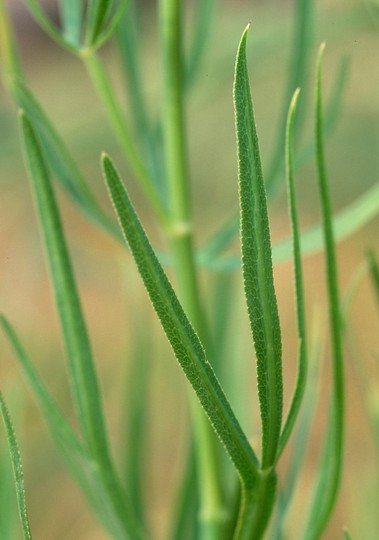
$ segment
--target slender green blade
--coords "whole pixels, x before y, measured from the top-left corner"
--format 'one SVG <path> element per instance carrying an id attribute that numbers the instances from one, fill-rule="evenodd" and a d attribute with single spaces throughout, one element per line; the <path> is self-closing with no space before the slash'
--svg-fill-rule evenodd
<path id="1" fill-rule="evenodd" d="M 80 48 L 81 29 L 83 13 L 83 4 L 82 0 L 61 0 L 59 4 L 61 18 L 61 22 L 63 29 L 63 34 L 65 39 L 76 48 Z"/>
<path id="2" fill-rule="evenodd" d="M 98 383 L 93 363 L 92 355 L 78 294 L 71 263 L 65 241 L 61 220 L 53 192 L 50 179 L 34 129 L 25 114 L 21 113 L 21 122 L 28 170 L 33 187 L 44 236 L 57 305 L 67 348 L 72 379 L 71 383 L 74 400 L 83 435 L 89 445 L 90 449 L 102 452 L 106 446 Z M 97 449 L 100 443 L 102 449 Z"/>
<path id="3" fill-rule="evenodd" d="M 100 33 L 97 38 L 93 45 L 93 48 L 100 48 L 113 34 L 116 30 L 121 21 L 125 11 L 128 5 L 128 0 L 121 0 L 119 5 L 112 15 L 110 14 L 108 23 Z"/>
<path id="4" fill-rule="evenodd" d="M 15 353 L 24 375 L 35 395 L 56 445 L 71 473 L 94 510 L 97 517 L 114 536 L 120 540 L 124 537 L 120 532 L 119 524 L 115 522 L 109 507 L 109 502 L 103 500 L 101 496 L 101 486 L 97 477 L 93 472 L 93 466 L 92 461 L 86 449 L 76 435 L 54 400 L 49 393 L 10 322 L 2 315 L 0 315 L 0 323 Z"/>
<path id="5" fill-rule="evenodd" d="M 355 202 L 333 218 L 335 224 L 336 238 L 342 239 L 356 231 L 377 213 L 379 208 L 379 188 L 377 187 L 375 193 L 367 192 L 367 198 L 364 194 L 362 201 L 359 197 Z M 239 229 L 239 221 L 236 213 L 208 242 L 199 252 L 198 259 L 200 264 L 212 266 L 212 262 L 221 269 L 230 270 L 239 266 L 240 262 L 238 257 L 224 259 L 224 265 L 221 261 L 215 261 L 234 239 Z M 340 63 L 330 96 L 325 109 L 325 134 L 329 136 L 333 132 L 339 117 L 348 78 L 349 63 L 347 58 L 343 58 Z M 323 244 L 321 226 L 316 226 L 302 234 L 302 253 L 312 253 L 321 250 Z M 273 245 L 273 257 L 274 261 L 288 259 L 291 255 L 292 240 L 288 238 Z M 294 162 L 295 167 L 306 162 L 313 154 L 314 143 L 312 135 L 309 140 L 300 148 L 295 157 Z"/>
<path id="6" fill-rule="evenodd" d="M 271 246 L 265 189 L 260 158 L 258 138 L 255 122 L 249 84 L 246 55 L 247 28 L 243 33 L 237 55 L 234 86 L 234 98 L 236 125 L 239 177 L 239 187 L 241 227 L 242 268 L 246 300 L 257 360 L 258 389 L 263 432 L 262 453 L 262 468 L 270 467 L 275 461 L 281 427 L 283 398 L 280 324 L 274 287 L 271 252 Z"/>
<path id="7" fill-rule="evenodd" d="M 20 341 L 14 329 L 7 319 L 2 315 L 0 315 L 0 324 L 3 330 L 16 354 L 18 360 L 25 376 L 29 384 L 37 398 L 49 426 L 50 430 L 57 442 L 62 443 L 74 454 L 84 457 L 85 453 L 85 449 L 73 431 L 71 427 L 45 387 L 32 362 Z"/>
<path id="8" fill-rule="evenodd" d="M 375 293 L 378 306 L 379 308 L 379 267 L 377 259 L 373 251 L 374 250 L 369 249 L 366 254 L 366 258 L 370 274 L 371 280 Z"/>
<path id="9" fill-rule="evenodd" d="M 197 0 L 194 25 L 193 34 L 185 70 L 185 81 L 187 88 L 190 88 L 194 83 L 203 59 L 210 31 L 210 28 L 214 19 L 214 15 L 216 0 Z"/>
<path id="10" fill-rule="evenodd" d="M 331 339 L 333 380 L 332 385 L 332 410 L 329 420 L 327 442 L 321 467 L 319 484 L 316 490 L 307 531 L 307 540 L 315 540 L 321 536 L 327 524 L 336 502 L 341 479 L 343 459 L 345 419 L 345 394 L 342 337 L 341 306 L 339 297 L 337 268 L 331 206 L 326 169 L 323 138 L 323 119 L 321 81 L 321 70 L 324 45 L 323 43 L 320 48 L 317 61 L 316 82 L 315 126 L 316 132 L 316 157 L 318 177 L 318 184 L 321 206 L 326 262 L 326 279 L 329 309 L 329 324 Z"/>
<path id="11" fill-rule="evenodd" d="M 104 24 L 108 16 L 114 0 L 90 0 L 87 10 L 86 25 L 86 42 L 88 46 L 93 45 L 103 30 Z"/>
<path id="12" fill-rule="evenodd" d="M 286 126 L 287 111 L 289 102 L 293 93 L 297 87 L 302 87 L 303 99 L 304 103 L 307 92 L 307 79 L 309 60 L 312 47 L 312 33 L 314 22 L 314 0 L 295 0 L 295 27 L 293 33 L 293 39 L 292 50 L 288 72 L 288 80 L 279 123 L 278 134 L 274 147 L 267 177 L 267 190 L 269 197 L 275 195 L 280 186 L 279 181 L 281 177 L 280 173 L 283 166 L 282 159 L 284 148 L 283 143 Z M 301 114 L 299 120 L 304 121 L 304 114 Z M 299 121 L 297 127 L 301 127 Z"/>
<path id="13" fill-rule="evenodd" d="M 19 514 L 24 540 L 31 540 L 32 536 L 30 528 L 26 503 L 25 491 L 21 458 L 17 442 L 15 433 L 9 412 L 2 395 L 0 391 L 0 412 L 2 416 L 5 428 L 12 464 L 13 468 Z"/>
<path id="14" fill-rule="evenodd" d="M 83 315 L 70 258 L 67 248 L 60 216 L 49 176 L 35 132 L 24 112 L 20 117 L 23 134 L 27 166 L 33 187 L 44 238 L 56 303 L 62 328 L 69 366 L 71 390 L 81 431 L 89 452 L 99 468 L 99 474 L 104 488 L 125 531 L 133 539 L 142 538 L 137 521 L 116 476 L 110 456 L 98 382 L 89 339 Z"/>
<path id="15" fill-rule="evenodd" d="M 251 486 L 257 475 L 257 459 L 242 430 L 206 357 L 201 343 L 183 310 L 152 248 L 132 205 L 126 190 L 113 164 L 108 156 L 103 156 L 102 163 L 105 180 L 123 233 L 133 255 L 139 271 L 156 312 L 177 359 L 198 397 L 214 428 L 234 463 L 243 482 Z"/>
<path id="16" fill-rule="evenodd" d="M 50 167 L 54 172 L 55 176 L 71 198 L 92 220 L 114 236 L 121 238 L 119 230 L 116 224 L 107 217 L 97 202 L 84 178 L 62 139 L 36 99 L 24 83 L 18 80 L 14 80 L 11 85 L 11 91 L 15 100 L 20 108 L 22 108 L 31 119 L 40 139 L 44 149 L 44 154 Z"/>
<path id="17" fill-rule="evenodd" d="M 24 0 L 25 3 L 36 21 L 40 26 L 47 34 L 52 39 L 57 43 L 63 47 L 68 49 L 72 52 L 77 52 L 77 47 L 67 41 L 61 34 L 59 30 L 50 20 L 46 15 L 38 0 Z"/>
<path id="18" fill-rule="evenodd" d="M 339 242 L 349 237 L 372 220 L 379 212 L 379 184 L 377 184 L 355 199 L 355 201 L 339 212 L 334 214 L 332 220 L 335 240 Z M 311 255 L 322 251 L 323 247 L 323 231 L 321 226 L 319 225 L 310 228 L 301 234 L 302 255 Z M 236 256 L 225 257 L 210 261 L 205 256 L 199 256 L 199 264 L 211 269 L 221 271 L 233 271 L 241 267 L 240 258 Z M 282 262 L 290 259 L 292 251 L 292 241 L 290 237 L 274 243 L 272 253 L 274 262 Z"/>
<path id="19" fill-rule="evenodd" d="M 289 410 L 281 435 L 278 453 L 278 458 L 283 451 L 292 431 L 298 415 L 305 391 L 307 376 L 307 367 L 308 363 L 307 354 L 307 342 L 303 275 L 301 255 L 300 232 L 298 220 L 293 167 L 293 136 L 296 107 L 299 93 L 299 88 L 295 93 L 291 102 L 288 117 L 286 133 L 286 152 L 287 184 L 290 218 L 292 231 L 293 245 L 293 252 L 296 304 L 298 337 L 299 341 L 298 352 L 298 370 L 296 384 Z"/>

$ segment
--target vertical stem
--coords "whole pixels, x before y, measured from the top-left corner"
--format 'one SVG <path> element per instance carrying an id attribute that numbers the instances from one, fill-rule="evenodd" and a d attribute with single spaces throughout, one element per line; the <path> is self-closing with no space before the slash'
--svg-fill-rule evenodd
<path id="1" fill-rule="evenodd" d="M 163 101 L 162 106 L 165 162 L 170 198 L 170 225 L 171 244 L 180 295 L 189 318 L 205 344 L 207 340 L 204 313 L 201 305 L 199 288 L 194 258 L 190 201 L 184 104 L 183 95 L 183 76 L 184 68 L 182 58 L 181 26 L 182 4 L 181 0 L 160 0 L 160 23 L 163 66 Z M 223 517 L 220 481 L 217 469 L 215 438 L 208 420 L 197 402 L 193 399 L 191 403 L 191 409 L 195 435 L 197 465 L 199 474 L 200 502 L 200 539 L 205 540 L 215 540 L 220 538 Z"/>

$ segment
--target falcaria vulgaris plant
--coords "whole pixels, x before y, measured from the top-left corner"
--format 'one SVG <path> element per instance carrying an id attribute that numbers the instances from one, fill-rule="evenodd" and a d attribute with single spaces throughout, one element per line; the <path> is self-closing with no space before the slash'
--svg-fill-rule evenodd
<path id="1" fill-rule="evenodd" d="M 149 481 L 136 462 L 142 452 L 147 376 L 136 366 L 139 394 L 131 405 L 130 417 L 135 419 L 128 438 L 131 460 L 126 484 L 121 480 L 112 454 L 90 339 L 83 312 L 52 176 L 91 221 L 124 244 L 133 257 L 144 287 L 182 371 L 193 391 L 189 392 L 191 431 L 187 461 L 166 537 L 175 540 L 253 540 L 283 537 L 283 523 L 304 458 L 298 444 L 288 449 L 292 466 L 288 484 L 278 482 L 277 466 L 298 422 L 296 437 L 307 436 L 314 399 L 306 396 L 308 357 L 317 356 L 318 343 L 308 345 L 302 263 L 304 254 L 324 249 L 332 382 L 324 446 L 309 510 L 299 537 L 311 540 L 321 538 L 335 506 L 342 475 L 345 423 L 344 370 L 338 277 L 335 249 L 336 241 L 354 231 L 376 213 L 379 205 L 368 205 L 373 193 L 364 194 L 357 203 L 334 215 L 330 200 L 323 140 L 341 100 L 345 67 L 341 68 L 332 98 L 323 113 L 321 69 L 324 45 L 319 48 L 315 75 L 314 150 L 322 222 L 318 227 L 300 233 L 295 185 L 294 138 L 304 116 L 296 112 L 309 61 L 313 0 L 298 0 L 292 63 L 282 117 L 266 180 L 263 171 L 248 74 L 247 51 L 248 26 L 243 32 L 236 55 L 233 94 L 238 161 L 239 214 L 199 248 L 195 245 L 187 146 L 186 99 L 200 69 L 216 1 L 199 0 L 194 7 L 196 14 L 189 51 L 183 47 L 183 1 L 159 0 L 158 9 L 162 86 L 158 127 L 149 116 L 143 90 L 138 23 L 141 6 L 133 0 L 59 0 L 60 27 L 49 19 L 38 0 L 24 0 L 31 14 L 50 37 L 81 61 L 98 94 L 130 170 L 153 212 L 170 249 L 165 253 L 154 250 L 113 161 L 107 153 L 101 156 L 102 173 L 118 224 L 104 211 L 58 132 L 28 86 L 19 58 L 5 2 L 0 0 L 0 30 L 3 81 L 17 106 L 26 167 L 33 191 L 66 352 L 70 388 L 79 431 L 75 431 L 52 397 L 11 323 L 3 314 L 0 324 L 37 399 L 51 433 L 68 468 L 80 486 L 92 510 L 111 538 L 137 540 L 157 537 L 149 527 L 148 510 L 141 496 L 141 485 Z M 261 448 L 251 445 L 249 432 L 242 427 L 217 374 L 222 352 L 213 339 L 214 320 L 209 320 L 209 300 L 201 287 L 200 273 L 209 269 L 215 281 L 241 269 L 247 313 L 254 345 L 261 430 Z M 293 257 L 298 342 L 297 377 L 288 411 L 283 408 L 282 337 L 273 274 L 273 262 Z M 130 128 L 99 52 L 100 46 L 114 38 L 126 73 L 132 106 Z M 282 175 L 286 177 L 292 237 L 272 246 L 267 206 L 279 190 Z M 20 455 L 8 410 L 2 397 L 0 403 L 12 460 L 24 538 L 32 538 L 27 512 Z M 220 454 L 217 437 L 234 466 L 234 483 L 222 480 L 228 464 Z M 241 257 L 226 255 L 226 250 L 239 231 Z M 168 275 L 175 275 L 175 287 Z"/>

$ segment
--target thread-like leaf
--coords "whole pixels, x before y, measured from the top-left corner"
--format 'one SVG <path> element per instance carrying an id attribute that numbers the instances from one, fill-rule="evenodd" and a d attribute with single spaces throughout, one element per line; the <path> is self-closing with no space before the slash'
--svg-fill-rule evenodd
<path id="1" fill-rule="evenodd" d="M 104 176 L 122 231 L 134 257 L 139 271 L 159 319 L 177 359 L 198 397 L 214 428 L 234 463 L 244 484 L 251 485 L 257 476 L 257 459 L 244 434 L 205 355 L 203 348 L 180 304 L 152 248 L 132 205 L 126 190 L 110 158 L 105 155 L 102 160 Z"/>
<path id="2" fill-rule="evenodd" d="M 295 291 L 297 319 L 298 338 L 299 342 L 298 349 L 298 371 L 296 384 L 289 411 L 281 435 L 278 453 L 279 457 L 285 446 L 289 438 L 298 415 L 304 394 L 307 376 L 307 344 L 305 310 L 303 276 L 301 256 L 300 233 L 297 212 L 297 208 L 293 168 L 293 131 L 296 108 L 299 91 L 298 89 L 294 95 L 290 107 L 288 117 L 286 133 L 286 154 L 287 184 L 290 218 L 292 231 Z"/>
<path id="3" fill-rule="evenodd" d="M 18 505 L 19 515 L 21 523 L 24 540 L 31 540 L 32 536 L 30 528 L 26 503 L 25 491 L 21 458 L 12 422 L 6 404 L 0 391 L 0 412 L 2 416 L 4 424 L 13 468 L 16 491 Z"/>
<path id="4" fill-rule="evenodd" d="M 343 457 L 345 403 L 344 374 L 342 340 L 341 308 L 339 296 L 336 255 L 332 219 L 332 214 L 324 154 L 323 133 L 323 119 L 321 81 L 321 69 L 324 44 L 322 44 L 318 53 L 316 76 L 316 98 L 315 113 L 316 145 L 316 157 L 318 177 L 318 185 L 320 197 L 325 248 L 326 266 L 326 279 L 329 309 L 329 325 L 331 338 L 333 383 L 332 384 L 332 408 L 329 420 L 327 441 L 319 473 L 319 482 L 315 494 L 307 531 L 307 540 L 316 540 L 322 535 L 335 504 L 337 498 L 341 477 Z"/>
<path id="5" fill-rule="evenodd" d="M 34 191 L 41 224 L 44 235 L 46 249 L 54 291 L 68 357 L 71 390 L 82 434 L 91 455 L 99 467 L 99 475 L 103 482 L 103 486 L 124 529 L 133 539 L 142 538 L 138 525 L 115 474 L 109 453 L 106 430 L 104 421 L 99 388 L 88 335 L 81 307 L 71 263 L 64 236 L 61 220 L 49 176 L 35 132 L 25 113 L 21 113 L 21 124 L 23 133 L 27 165 Z"/>
<path id="6" fill-rule="evenodd" d="M 242 267 L 247 306 L 257 359 L 258 388 L 263 434 L 262 453 L 262 468 L 270 467 L 275 461 L 281 426 L 283 400 L 280 327 L 273 277 L 269 226 L 266 196 L 260 158 L 258 138 L 255 122 L 249 84 L 246 56 L 247 28 L 242 36 L 237 55 L 234 85 L 234 100 L 236 124 L 238 159 L 241 227 Z"/>

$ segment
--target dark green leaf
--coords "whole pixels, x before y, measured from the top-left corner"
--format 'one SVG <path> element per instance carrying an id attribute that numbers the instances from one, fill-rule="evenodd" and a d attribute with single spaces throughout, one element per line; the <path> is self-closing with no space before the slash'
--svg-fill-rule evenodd
<path id="1" fill-rule="evenodd" d="M 210 365 L 206 359 L 204 350 L 197 336 L 187 318 L 151 246 L 131 203 L 126 190 L 117 172 L 108 156 L 104 156 L 102 160 L 104 175 L 112 201 L 124 235 L 134 257 L 139 271 L 166 335 L 185 374 L 194 389 L 216 432 L 224 444 L 238 471 L 243 482 L 249 485 L 253 483 L 257 473 L 257 460 L 238 422 Z"/>
<path id="2" fill-rule="evenodd" d="M 237 55 L 234 86 L 234 98 L 238 154 L 239 186 L 241 225 L 242 268 L 245 292 L 250 324 L 254 340 L 257 362 L 258 389 L 263 432 L 262 453 L 262 468 L 270 467 L 275 462 L 281 426 L 283 399 L 280 326 L 273 277 L 270 236 L 266 197 L 260 157 L 258 138 L 255 122 L 249 84 L 246 55 L 247 28 L 242 37 Z"/>

